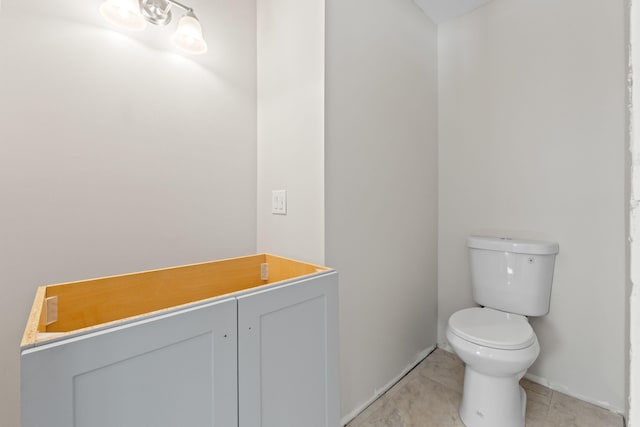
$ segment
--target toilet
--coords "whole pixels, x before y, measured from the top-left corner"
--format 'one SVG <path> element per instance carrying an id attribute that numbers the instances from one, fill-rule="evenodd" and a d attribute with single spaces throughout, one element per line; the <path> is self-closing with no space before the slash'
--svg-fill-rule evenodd
<path id="1" fill-rule="evenodd" d="M 465 364 L 463 396 L 459 411 L 461 419 L 467 427 L 525 427 L 526 396 L 525 392 L 519 385 L 520 380 L 539 355 L 540 349 L 537 338 L 526 317 L 547 315 L 549 309 L 555 259 L 559 246 L 554 242 L 537 241 L 506 238 L 471 236 L 467 242 L 470 256 L 471 280 L 474 301 L 481 306 L 463 309 L 452 314 L 449 319 L 446 334 L 448 342 Z"/>

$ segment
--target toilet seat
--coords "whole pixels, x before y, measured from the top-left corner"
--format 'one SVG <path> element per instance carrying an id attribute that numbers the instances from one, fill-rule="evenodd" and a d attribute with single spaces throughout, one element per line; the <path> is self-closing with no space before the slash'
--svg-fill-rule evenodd
<path id="1" fill-rule="evenodd" d="M 449 328 L 452 333 L 465 340 L 481 346 L 497 349 L 512 350 L 522 349 L 531 346 L 537 339 L 525 316 L 509 313 L 487 308 L 474 307 L 458 311 L 449 318 Z"/>

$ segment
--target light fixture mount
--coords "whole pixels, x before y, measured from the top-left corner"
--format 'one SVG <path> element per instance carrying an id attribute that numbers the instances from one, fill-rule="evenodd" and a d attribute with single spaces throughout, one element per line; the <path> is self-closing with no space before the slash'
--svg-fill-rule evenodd
<path id="1" fill-rule="evenodd" d="M 149 22 L 156 25 L 166 25 L 171 22 L 172 15 L 171 10 L 172 3 L 167 0 L 140 0 L 140 10 L 143 17 Z"/>

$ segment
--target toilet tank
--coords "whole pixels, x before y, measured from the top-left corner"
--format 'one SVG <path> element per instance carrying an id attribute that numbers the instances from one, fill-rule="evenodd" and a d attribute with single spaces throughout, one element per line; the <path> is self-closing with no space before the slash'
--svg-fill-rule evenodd
<path id="1" fill-rule="evenodd" d="M 473 296 L 478 304 L 499 310 L 529 316 L 542 316 L 549 312 L 550 300 L 555 260 L 559 247 L 557 243 L 553 242 L 513 239 L 507 238 L 472 236 L 468 238 Z"/>

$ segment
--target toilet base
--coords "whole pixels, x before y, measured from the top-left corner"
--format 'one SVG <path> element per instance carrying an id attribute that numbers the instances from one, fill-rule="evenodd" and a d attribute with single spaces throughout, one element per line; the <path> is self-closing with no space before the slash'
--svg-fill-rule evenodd
<path id="1" fill-rule="evenodd" d="M 463 396 L 459 414 L 466 427 L 525 427 L 526 393 L 519 384 L 524 372 L 518 375 L 502 377 L 491 377 L 480 373 L 474 370 L 467 365 L 465 371 Z"/>

